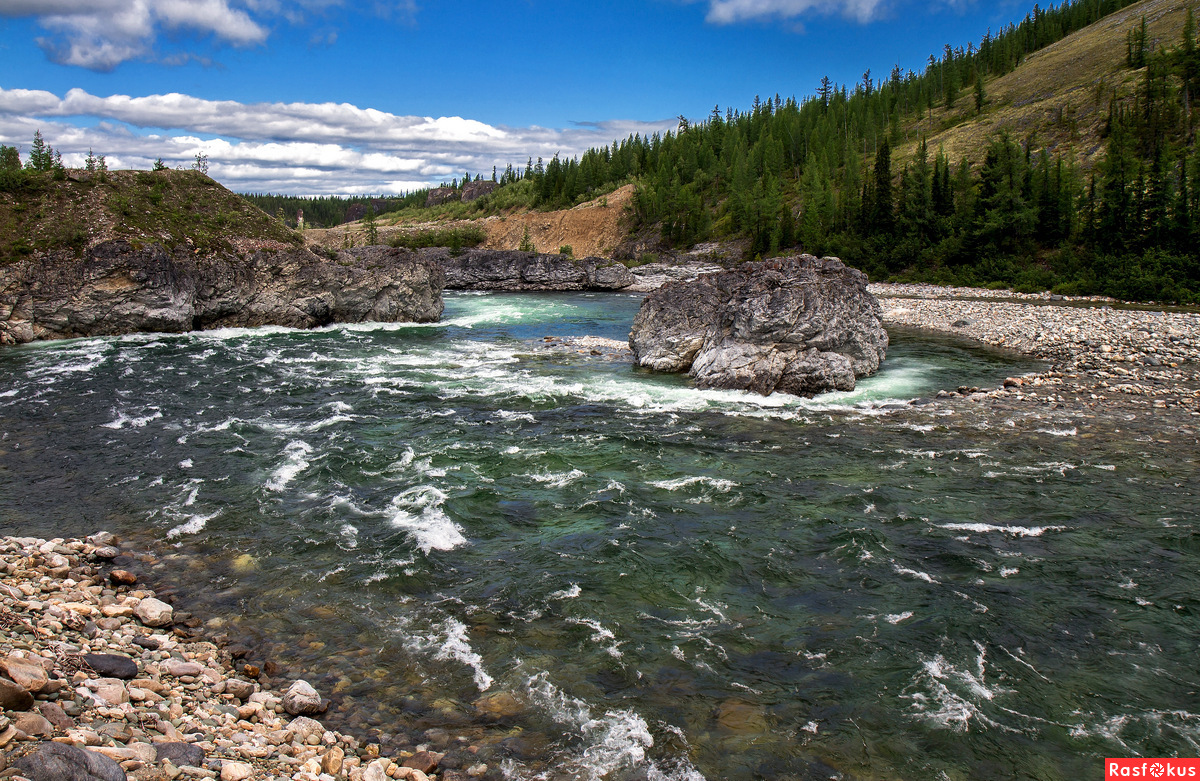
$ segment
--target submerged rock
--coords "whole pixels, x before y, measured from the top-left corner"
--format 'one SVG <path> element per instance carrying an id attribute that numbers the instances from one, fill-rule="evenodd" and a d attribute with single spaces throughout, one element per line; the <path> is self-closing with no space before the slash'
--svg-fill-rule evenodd
<path id="1" fill-rule="evenodd" d="M 657 371 L 691 373 L 700 387 L 751 390 L 765 395 L 777 391 L 807 396 L 833 390 L 853 390 L 857 378 L 876 372 L 889 344 L 878 302 L 867 290 L 867 276 L 836 259 L 804 255 L 742 265 L 735 270 L 703 276 L 694 281 L 668 284 L 648 296 L 635 319 L 629 341 L 637 365 Z"/>

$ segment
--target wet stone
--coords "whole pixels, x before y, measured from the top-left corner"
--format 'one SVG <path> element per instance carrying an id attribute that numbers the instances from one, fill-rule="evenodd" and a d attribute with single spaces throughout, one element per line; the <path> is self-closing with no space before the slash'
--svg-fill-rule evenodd
<path id="1" fill-rule="evenodd" d="M 109 573 L 109 579 L 112 584 L 122 586 L 130 586 L 137 583 L 137 575 L 126 570 L 116 569 Z"/>
<path id="2" fill-rule="evenodd" d="M 437 768 L 442 755 L 427 751 L 420 751 L 415 754 L 404 761 L 402 766 L 412 768 L 427 774 L 434 772 Z"/>

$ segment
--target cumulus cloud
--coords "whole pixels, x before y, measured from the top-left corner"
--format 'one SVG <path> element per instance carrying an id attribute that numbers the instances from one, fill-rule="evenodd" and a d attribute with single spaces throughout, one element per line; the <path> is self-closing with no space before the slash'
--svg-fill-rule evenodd
<path id="1" fill-rule="evenodd" d="M 877 17 L 883 6 L 882 0 L 708 0 L 709 9 L 706 19 L 714 24 L 731 24 L 746 21 L 769 19 L 790 19 L 812 11 L 820 13 L 840 13 L 861 22 L 868 22 Z"/>
<path id="2" fill-rule="evenodd" d="M 199 152 L 209 155 L 211 175 L 234 190 L 310 194 L 399 192 L 430 186 L 468 172 L 490 176 L 492 167 L 522 166 L 529 157 L 572 156 L 635 133 L 648 134 L 673 129 L 678 120 L 578 122 L 566 129 L 498 126 L 460 117 L 404 116 L 343 103 L 247 103 L 207 100 L 177 93 L 136 97 L 124 95 L 96 96 L 77 88 L 61 97 L 48 91 L 0 88 L 0 143 L 26 147 L 38 128 L 49 143 L 62 152 L 67 165 L 81 165 L 89 149 L 106 156 L 111 167 L 149 168 L 157 156 L 174 165 L 188 166 Z"/>
<path id="3" fill-rule="evenodd" d="M 259 44 L 266 40 L 269 31 L 244 8 L 236 7 L 232 0 L 0 0 L 0 16 L 17 17 L 34 17 L 51 35 L 39 38 L 38 43 L 51 59 L 59 63 L 106 71 L 127 60 L 152 56 L 156 39 L 162 30 L 210 35 L 221 43 L 239 46 Z"/>

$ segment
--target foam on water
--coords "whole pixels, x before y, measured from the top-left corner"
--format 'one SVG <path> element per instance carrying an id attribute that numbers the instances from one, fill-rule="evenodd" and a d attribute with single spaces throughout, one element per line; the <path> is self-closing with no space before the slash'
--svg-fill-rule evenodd
<path id="1" fill-rule="evenodd" d="M 300 473 L 309 467 L 308 457 L 313 451 L 313 447 L 301 440 L 291 440 L 284 449 L 285 462 L 274 471 L 271 477 L 265 484 L 266 489 L 275 492 L 282 491 Z"/>
<path id="2" fill-rule="evenodd" d="M 572 469 L 571 471 L 559 473 L 547 472 L 529 474 L 523 475 L 535 482 L 551 488 L 561 488 L 577 481 L 582 478 L 587 476 L 586 473 L 578 469 Z"/>
<path id="3" fill-rule="evenodd" d="M 704 485 L 725 493 L 738 486 L 736 482 L 730 480 L 705 476 L 690 476 L 671 480 L 651 481 L 649 484 L 655 487 L 670 491 L 676 491 L 682 488 L 698 484 Z"/>
<path id="4" fill-rule="evenodd" d="M 577 598 L 581 595 L 582 591 L 581 587 L 577 584 L 573 584 L 567 589 L 553 592 L 547 597 L 552 600 L 560 600 Z"/>
<path id="5" fill-rule="evenodd" d="M 449 551 L 468 542 L 461 528 L 443 511 L 442 506 L 447 498 L 446 494 L 433 486 L 418 486 L 409 489 L 394 497 L 391 503 L 392 525 L 407 532 L 422 551 L 427 555 L 433 550 Z"/>
<path id="6" fill-rule="evenodd" d="M 549 716 L 560 725 L 564 734 L 579 745 L 558 760 L 555 778 L 564 777 L 588 781 L 601 781 L 621 771 L 642 770 L 648 779 L 658 781 L 703 781 L 703 776 L 684 758 L 679 758 L 670 766 L 647 759 L 647 752 L 655 743 L 647 721 L 633 710 L 609 710 L 597 717 L 588 704 L 563 692 L 551 682 L 548 672 L 541 672 L 529 677 L 525 682 L 524 695 L 531 705 Z M 508 777 L 528 777 L 517 763 L 513 762 L 506 767 Z"/>
<path id="7" fill-rule="evenodd" d="M 1003 526 L 983 523 L 949 523 L 935 525 L 939 528 L 955 531 L 968 531 L 978 533 L 992 533 L 996 532 L 1003 533 L 1018 537 L 1039 537 L 1048 531 L 1064 531 L 1067 527 L 1061 526 L 1039 526 L 1027 527 L 1008 525 Z"/>
<path id="8" fill-rule="evenodd" d="M 927 573 L 900 566 L 900 565 L 893 563 L 893 570 L 898 574 L 904 575 L 931 584 L 938 584 L 937 580 Z"/>
<path id="9" fill-rule="evenodd" d="M 998 728 L 1008 731 L 1016 731 L 985 714 L 982 709 L 983 703 L 990 703 L 1000 695 L 1012 693 L 1009 689 L 987 684 L 986 647 L 975 642 L 977 653 L 973 670 L 953 665 L 941 654 L 922 658 L 920 671 L 914 676 L 912 684 L 902 696 L 912 701 L 912 714 L 917 718 L 939 728 L 961 733 L 968 732 L 972 725 Z"/>
<path id="10" fill-rule="evenodd" d="M 621 643 L 616 641 L 614 633 L 602 625 L 599 621 L 589 618 L 574 618 L 568 617 L 565 622 L 572 624 L 584 626 L 592 630 L 591 641 L 601 646 L 611 656 L 618 659 L 624 656 L 619 647 Z"/>
<path id="11" fill-rule="evenodd" d="M 102 427 L 117 430 L 127 427 L 134 428 L 143 428 L 151 422 L 163 418 L 162 410 L 154 406 L 146 409 L 154 410 L 148 414 L 131 416 L 122 411 L 114 410 L 115 419 L 108 423 L 102 424 Z"/>
<path id="12" fill-rule="evenodd" d="M 199 494 L 204 483 L 203 479 L 191 479 L 185 483 L 179 495 L 172 501 L 165 504 L 159 512 L 174 525 L 167 532 L 167 539 L 175 539 L 183 535 L 197 534 L 205 528 L 208 522 L 221 514 L 220 508 L 208 513 L 198 512 L 194 510 Z"/>
<path id="13" fill-rule="evenodd" d="M 491 688 L 494 680 L 484 667 L 482 656 L 474 650 L 469 641 L 469 629 L 463 622 L 451 616 L 443 616 L 427 624 L 410 613 L 401 613 L 397 618 L 397 630 L 405 645 L 409 650 L 431 655 L 434 659 L 459 663 L 470 669 L 475 684 L 481 692 Z"/>

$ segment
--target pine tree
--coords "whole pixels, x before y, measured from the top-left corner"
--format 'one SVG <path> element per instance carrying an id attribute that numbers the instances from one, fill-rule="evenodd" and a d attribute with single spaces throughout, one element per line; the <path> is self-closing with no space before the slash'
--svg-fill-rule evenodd
<path id="1" fill-rule="evenodd" d="M 41 171 L 50 171 L 53 167 L 53 151 L 51 147 L 46 144 L 39 129 L 35 132 L 28 160 L 25 167 L 30 170 Z"/>
<path id="2" fill-rule="evenodd" d="M 365 246 L 374 246 L 378 245 L 379 241 L 378 227 L 376 219 L 375 207 L 373 202 L 367 204 L 366 212 L 363 219 L 363 223 L 365 231 Z"/>
<path id="3" fill-rule="evenodd" d="M 891 170 L 891 150 L 888 142 L 885 138 L 878 147 L 873 168 L 873 187 L 871 195 L 870 229 L 872 233 L 889 234 L 894 228 L 894 203 Z"/>
<path id="4" fill-rule="evenodd" d="M 0 172 L 11 172 L 21 170 L 21 163 L 18 148 L 5 145 L 0 145 Z"/>

